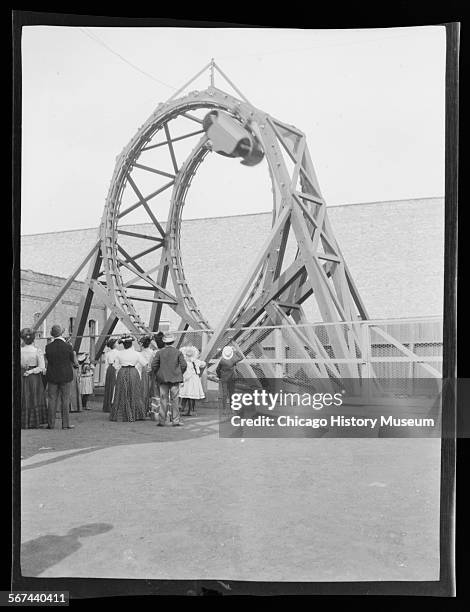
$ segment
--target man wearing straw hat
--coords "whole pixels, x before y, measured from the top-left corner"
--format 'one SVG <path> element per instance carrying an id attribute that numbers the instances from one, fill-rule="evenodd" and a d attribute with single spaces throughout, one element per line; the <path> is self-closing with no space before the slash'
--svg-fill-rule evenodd
<path id="1" fill-rule="evenodd" d="M 239 351 L 236 353 L 231 345 L 226 345 L 222 351 L 222 356 L 216 368 L 216 374 L 219 380 L 219 399 L 222 411 L 225 412 L 227 401 L 230 407 L 231 404 L 231 398 L 234 392 L 235 365 L 244 358 L 243 354 Z"/>
<path id="2" fill-rule="evenodd" d="M 187 363 L 181 351 L 174 347 L 175 337 L 170 334 L 163 336 L 164 347 L 158 351 L 152 361 L 151 368 L 159 385 L 160 403 L 160 408 L 158 426 L 164 426 L 168 409 L 170 406 L 172 417 L 172 426 L 178 426 L 182 424 L 180 417 L 178 396 L 180 384 L 183 382 L 183 375 L 187 368 Z"/>

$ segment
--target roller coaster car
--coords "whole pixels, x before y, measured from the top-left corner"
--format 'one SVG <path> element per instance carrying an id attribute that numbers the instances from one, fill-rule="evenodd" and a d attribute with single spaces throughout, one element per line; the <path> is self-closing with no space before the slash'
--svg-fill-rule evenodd
<path id="1" fill-rule="evenodd" d="M 263 151 L 256 137 L 252 134 L 237 121 L 228 114 L 218 111 L 210 111 L 204 118 L 203 123 L 203 127 L 212 144 L 212 150 L 224 156 L 235 158 L 236 157 L 243 157 L 241 164 L 249 166 L 257 165 L 264 157 Z"/>

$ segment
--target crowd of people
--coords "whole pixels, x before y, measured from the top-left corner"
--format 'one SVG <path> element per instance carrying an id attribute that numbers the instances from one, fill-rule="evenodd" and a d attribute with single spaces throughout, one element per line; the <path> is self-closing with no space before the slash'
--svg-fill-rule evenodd
<path id="1" fill-rule="evenodd" d="M 146 335 L 137 340 L 129 333 L 108 340 L 105 352 L 106 372 L 102 410 L 108 414 L 111 421 L 131 422 L 152 418 L 160 428 L 166 425 L 179 426 L 183 424 L 181 416 L 196 416 L 196 402 L 205 398 L 201 377 L 207 365 L 200 357 L 198 349 L 193 346 L 175 347 L 175 335 L 159 332 L 154 335 Z M 35 334 L 29 327 L 21 330 L 21 370 L 22 374 L 21 427 L 25 429 L 46 426 L 49 430 L 55 427 L 57 412 L 61 415 L 62 429 L 72 429 L 69 413 L 88 409 L 88 401 L 94 390 L 94 372 L 96 363 L 92 361 L 87 353 L 76 354 L 70 342 L 65 338 L 63 326 L 53 325 L 51 331 L 52 341 L 46 345 L 44 353 L 34 345 Z M 219 397 L 223 406 L 230 401 L 236 364 L 244 357 L 230 346 L 225 346 L 216 369 L 216 377 L 210 379 L 219 381 Z"/>
<path id="2" fill-rule="evenodd" d="M 54 325 L 51 330 L 52 341 L 47 345 L 44 353 L 34 344 L 35 334 L 29 327 L 20 331 L 21 345 L 21 370 L 22 376 L 21 427 L 25 429 L 46 426 L 50 429 L 55 428 L 56 411 L 60 411 L 63 429 L 71 429 L 75 426 L 70 424 L 69 413 L 88 410 L 87 401 L 94 391 L 94 375 L 95 363 L 91 362 L 88 353 L 76 354 L 70 343 L 64 336 L 64 329 L 59 325 Z"/>

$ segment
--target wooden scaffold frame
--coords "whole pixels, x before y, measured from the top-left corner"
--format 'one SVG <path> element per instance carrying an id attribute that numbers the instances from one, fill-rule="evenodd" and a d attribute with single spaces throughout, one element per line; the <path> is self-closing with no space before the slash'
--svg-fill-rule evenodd
<path id="1" fill-rule="evenodd" d="M 263 348 L 257 344 L 259 329 L 251 333 L 246 328 L 282 325 L 284 337 L 308 359 L 313 355 L 323 359 L 328 357 L 319 339 L 312 330 L 297 325 L 308 321 L 303 307 L 307 299 L 314 301 L 322 321 L 337 324 L 328 326 L 329 344 L 337 360 L 327 365 L 308 365 L 308 375 L 319 378 L 330 375 L 343 378 L 358 378 L 360 370 L 356 364 L 361 345 L 359 321 L 368 319 L 367 312 L 333 233 L 305 137 L 302 131 L 253 106 L 213 60 L 165 102 L 159 105 L 117 158 L 115 167 L 95 245 L 35 322 L 35 329 L 39 327 L 83 268 L 88 264 L 88 272 L 72 333 L 75 351 L 79 350 L 92 300 L 96 299 L 108 309 L 109 316 L 96 343 L 96 358 L 103 350 L 107 340 L 120 320 L 133 334 L 150 333 L 158 329 L 164 304 L 172 309 L 180 318 L 179 331 L 196 330 L 207 333 L 201 356 L 207 361 L 213 360 L 224 343 L 233 342 L 243 351 L 255 349 L 262 358 Z M 200 165 L 211 150 L 211 144 L 199 118 L 193 113 L 201 109 L 222 111 L 250 130 L 260 143 L 268 166 L 273 191 L 273 223 L 262 248 L 250 265 L 246 278 L 215 330 L 211 328 L 196 302 L 185 276 L 180 245 L 182 212 L 189 187 Z M 120 220 L 137 207 L 144 208 L 156 229 L 156 236 L 119 227 Z M 172 172 L 143 164 L 140 159 L 142 152 L 159 147 L 165 148 L 171 161 Z M 150 194 L 144 195 L 132 171 L 137 168 L 150 173 L 161 182 Z M 128 253 L 119 240 L 122 234 L 145 240 L 149 246 L 137 253 Z M 190 155 L 183 161 L 177 159 L 173 143 L 186 138 L 196 139 Z M 164 228 L 153 204 L 162 195 L 167 198 L 171 194 L 168 219 Z M 187 91 L 188 86 L 206 70 L 210 71 L 210 86 L 202 91 Z M 182 117 L 195 126 L 188 133 L 172 136 L 172 122 Z M 151 313 L 148 321 L 142 320 L 134 304 L 140 301 L 151 303 Z M 221 76 L 235 93 L 229 93 L 214 86 L 214 73 Z M 134 193 L 136 202 L 126 208 L 121 201 L 125 187 Z M 296 243 L 296 255 L 289 261 L 285 251 L 291 233 Z M 159 257 L 147 268 L 139 263 L 142 257 L 160 251 Z M 132 273 L 132 278 L 123 280 L 122 270 Z M 251 368 L 247 366 L 247 376 L 256 376 Z M 170 280 L 173 290 L 167 288 Z"/>

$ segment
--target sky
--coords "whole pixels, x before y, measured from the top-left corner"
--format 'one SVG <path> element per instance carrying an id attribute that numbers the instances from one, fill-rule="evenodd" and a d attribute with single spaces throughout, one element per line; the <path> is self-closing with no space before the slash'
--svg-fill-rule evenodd
<path id="1" fill-rule="evenodd" d="M 21 234 L 29 234 L 95 227 L 99 224 L 117 156 L 152 112 L 212 59 L 216 62 L 254 106 L 304 131 L 324 198 L 329 206 L 354 203 L 444 196 L 445 30 L 443 26 L 354 30 L 177 28 L 114 28 L 27 26 L 22 31 L 22 161 Z M 203 163 L 191 188 L 183 218 L 196 218 L 269 211 L 272 201 L 266 164 L 249 169 L 214 153 Z M 190 90 L 208 88 L 208 72 L 190 86 Z M 149 222 L 144 209 L 131 222 Z M 215 85 L 232 93 L 228 85 L 216 76 Z"/>

